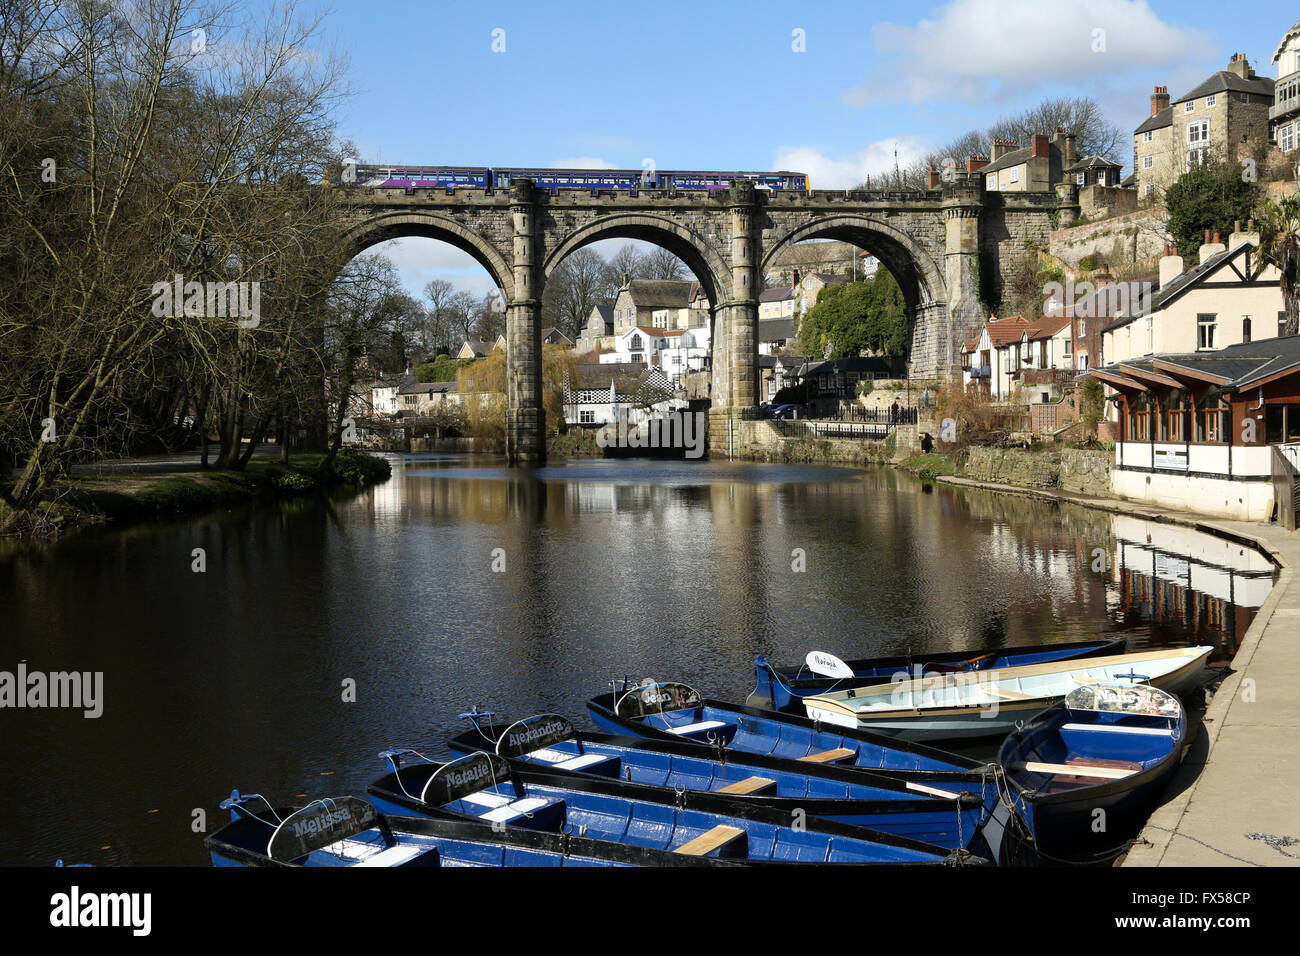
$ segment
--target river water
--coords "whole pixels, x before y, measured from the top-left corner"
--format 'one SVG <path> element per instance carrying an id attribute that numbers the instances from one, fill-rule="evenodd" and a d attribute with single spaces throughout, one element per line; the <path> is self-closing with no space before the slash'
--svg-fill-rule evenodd
<path id="1" fill-rule="evenodd" d="M 74 709 L 0 709 L 6 823 L 0 830 L 0 865 L 86 862 L 98 865 L 205 864 L 202 836 L 226 820 L 216 805 L 233 787 L 284 802 L 348 792 L 358 794 L 382 771 L 379 750 L 408 746 L 434 756 L 472 704 L 513 717 L 554 710 L 588 726 L 583 702 L 622 675 L 684 680 L 710 696 L 742 701 L 752 688 L 755 654 L 788 664 L 819 648 L 843 658 L 1090 639 L 1100 632 L 1128 635 L 1131 649 L 1207 642 L 1226 663 L 1272 584 L 1272 567 L 1252 550 L 1195 532 L 1027 498 L 922 484 L 893 470 L 712 462 L 590 461 L 557 463 L 535 471 L 505 468 L 496 457 L 395 455 L 393 479 L 358 495 L 294 500 L 69 537 L 48 548 L 0 551 L 0 670 L 103 672 L 103 714 L 93 719 Z M 207 570 L 195 571 L 195 549 L 202 549 Z"/>

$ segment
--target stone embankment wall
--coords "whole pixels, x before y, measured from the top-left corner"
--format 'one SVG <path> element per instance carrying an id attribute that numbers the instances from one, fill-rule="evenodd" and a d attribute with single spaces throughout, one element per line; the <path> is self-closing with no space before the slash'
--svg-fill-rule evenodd
<path id="1" fill-rule="evenodd" d="M 1056 488 L 1077 493 L 1102 496 L 1111 495 L 1110 474 L 1114 459 L 1112 451 L 1069 449 L 1058 452 L 1037 452 L 1020 449 L 970 447 L 964 474 L 974 479 L 1039 488 Z"/>
<path id="2" fill-rule="evenodd" d="M 883 440 L 826 439 L 811 435 L 804 437 L 784 435 L 770 420 L 732 420 L 729 430 L 725 423 L 717 434 L 709 433 L 709 456 L 714 459 L 737 459 L 788 462 L 888 463 L 905 459 L 920 450 L 916 426 L 897 426 L 889 437 Z M 710 421 L 711 431 L 716 423 Z"/>
<path id="3" fill-rule="evenodd" d="M 1093 256 L 1095 268 L 1105 267 L 1114 271 L 1134 262 L 1161 256 L 1166 238 L 1167 210 L 1157 206 L 1123 215 L 1053 231 L 1050 236 L 1049 253 L 1073 269 L 1078 271 L 1080 260 L 1087 256 Z"/>

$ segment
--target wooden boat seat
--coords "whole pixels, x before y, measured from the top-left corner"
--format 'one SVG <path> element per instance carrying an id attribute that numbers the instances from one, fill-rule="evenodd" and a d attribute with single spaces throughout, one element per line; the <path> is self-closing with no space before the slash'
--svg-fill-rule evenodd
<path id="1" fill-rule="evenodd" d="M 705 856 L 728 848 L 734 851 L 740 851 L 739 845 L 733 845 L 739 840 L 746 840 L 746 850 L 747 846 L 746 832 L 742 829 L 727 825 L 717 825 L 710 830 L 676 848 L 673 852 L 686 855 Z"/>
<path id="2" fill-rule="evenodd" d="M 1078 762 L 1063 764 L 1031 762 L 1024 764 L 1026 771 L 1054 775 L 1067 775 L 1083 777 L 1093 777 L 1107 779 L 1120 779 L 1133 775 L 1139 768 L 1123 768 L 1097 765 L 1084 762 Z"/>
<path id="3" fill-rule="evenodd" d="M 566 811 L 565 801 L 538 797 L 529 797 L 513 800 L 501 794 L 481 791 L 466 795 L 461 801 L 476 807 L 485 808 L 485 812 L 476 814 L 479 819 L 489 822 L 518 825 L 541 829 L 548 829 L 563 822 Z"/>
<path id="4" fill-rule="evenodd" d="M 988 690 L 994 694 L 1005 699 L 1012 700 L 1026 700 L 1033 699 L 1038 695 L 1028 694 L 995 686 L 991 686 Z"/>
<path id="5" fill-rule="evenodd" d="M 1170 730 L 1166 728 L 1140 727 L 1106 724 L 1067 723 L 1060 726 L 1061 731 L 1090 731 L 1165 736 L 1170 736 Z"/>
<path id="6" fill-rule="evenodd" d="M 428 848 L 399 844 L 367 857 L 350 865 L 357 867 L 399 867 L 409 862 L 417 857 Z"/>
<path id="7" fill-rule="evenodd" d="M 833 763 L 841 761 L 854 756 L 856 751 L 846 748 L 838 748 L 830 750 L 806 755 L 797 759 L 801 761 L 813 763 Z"/>
<path id="8" fill-rule="evenodd" d="M 706 720 L 684 725 L 667 728 L 674 734 L 685 736 L 690 736 L 711 730 L 727 726 L 724 721 L 714 720 Z"/>
<path id="9" fill-rule="evenodd" d="M 543 761 L 559 769 L 575 771 L 586 770 L 593 773 L 601 773 L 608 776 L 616 775 L 621 761 L 617 756 L 601 754 L 587 754 L 575 755 L 547 748 L 526 753 L 527 757 Z"/>
<path id="10" fill-rule="evenodd" d="M 718 793 L 738 795 L 755 795 L 769 792 L 776 787 L 776 781 L 758 776 L 752 776 L 735 782 L 719 789 Z"/>

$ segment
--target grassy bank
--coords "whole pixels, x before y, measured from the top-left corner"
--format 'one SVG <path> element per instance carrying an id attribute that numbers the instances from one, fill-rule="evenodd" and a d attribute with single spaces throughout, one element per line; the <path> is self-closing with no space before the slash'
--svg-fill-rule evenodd
<path id="1" fill-rule="evenodd" d="M 315 493 L 342 486 L 364 487 L 387 479 L 392 471 L 386 460 L 352 449 L 343 449 L 327 470 L 324 452 L 293 453 L 287 463 L 253 458 L 244 471 L 205 469 L 130 472 L 75 476 L 55 485 L 40 506 L 30 513 L 13 514 L 0 503 L 0 525 L 16 536 L 46 537 L 79 527 L 110 522 L 131 522 L 164 516 L 203 512 L 246 502 Z"/>
<path id="2" fill-rule="evenodd" d="M 958 464 L 945 454 L 935 453 L 915 455 L 898 464 L 899 468 L 915 474 L 923 480 L 931 480 L 937 476 L 958 474 L 959 469 Z"/>

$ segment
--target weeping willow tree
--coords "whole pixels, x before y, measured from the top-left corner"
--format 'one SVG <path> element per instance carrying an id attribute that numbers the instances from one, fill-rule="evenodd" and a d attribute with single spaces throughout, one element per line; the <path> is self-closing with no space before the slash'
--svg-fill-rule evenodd
<path id="1" fill-rule="evenodd" d="M 1266 199 L 1261 208 L 1261 256 L 1280 270 L 1280 288 L 1286 315 L 1286 335 L 1294 335 L 1300 332 L 1300 297 L 1297 293 L 1298 270 L 1300 270 L 1300 196 L 1292 195 L 1277 200 Z"/>
<path id="2" fill-rule="evenodd" d="M 490 447 L 504 447 L 505 436 L 506 388 L 506 357 L 504 351 L 498 350 L 457 370 L 458 390 L 465 408 L 469 434 L 475 439 L 476 450 L 485 450 Z M 564 382 L 576 380 L 576 359 L 572 350 L 561 346 L 542 345 L 542 388 L 548 438 L 558 433 L 564 424 Z"/>

